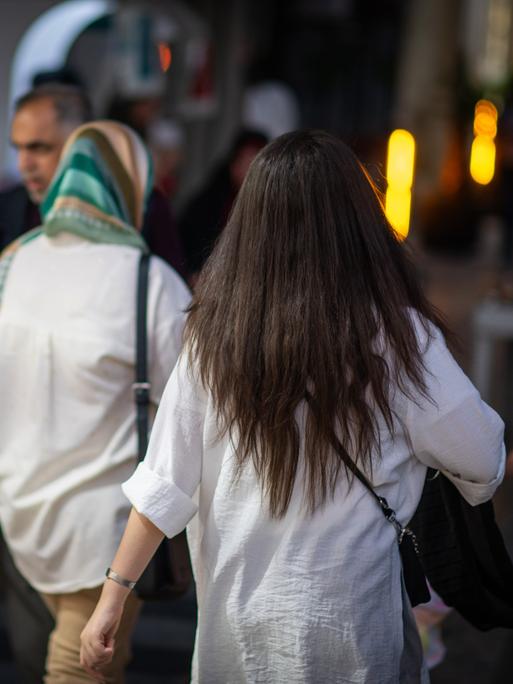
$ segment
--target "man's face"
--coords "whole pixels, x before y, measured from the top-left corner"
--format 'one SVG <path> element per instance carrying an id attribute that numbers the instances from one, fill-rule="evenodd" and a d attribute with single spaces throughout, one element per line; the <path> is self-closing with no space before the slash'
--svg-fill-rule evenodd
<path id="1" fill-rule="evenodd" d="M 38 204 L 42 201 L 58 164 L 62 148 L 73 127 L 58 121 L 52 100 L 45 98 L 26 105 L 14 115 L 11 130 L 11 143 L 17 151 L 17 165 L 26 188 L 32 201 Z"/>

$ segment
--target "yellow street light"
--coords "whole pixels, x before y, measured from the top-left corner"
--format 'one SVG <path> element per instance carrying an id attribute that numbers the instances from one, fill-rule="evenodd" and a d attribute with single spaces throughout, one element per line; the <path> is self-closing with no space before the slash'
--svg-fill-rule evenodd
<path id="1" fill-rule="evenodd" d="M 493 179 L 495 168 L 496 147 L 493 139 L 479 134 L 473 141 L 471 150 L 470 167 L 470 172 L 474 181 L 482 185 L 487 185 Z"/>
<path id="2" fill-rule="evenodd" d="M 390 136 L 388 145 L 387 166 L 386 174 L 387 180 L 387 188 L 385 200 L 385 212 L 389 222 L 400 238 L 404 239 L 408 234 L 409 230 L 411 203 L 411 191 L 414 174 L 415 150 L 415 140 L 411 133 L 403 129 L 397 129 Z"/>

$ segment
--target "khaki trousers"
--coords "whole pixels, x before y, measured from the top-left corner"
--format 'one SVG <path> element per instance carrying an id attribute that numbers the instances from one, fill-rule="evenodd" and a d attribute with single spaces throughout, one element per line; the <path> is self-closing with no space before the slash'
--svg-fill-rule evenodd
<path id="1" fill-rule="evenodd" d="M 101 587 L 82 590 L 74 593 L 56 594 L 41 594 L 55 620 L 55 627 L 50 634 L 46 664 L 45 684 L 79 684 L 96 682 L 80 667 L 80 635 L 95 607 L 101 592 Z M 123 616 L 115 640 L 115 649 L 112 662 L 102 672 L 108 684 L 122 684 L 124 680 L 124 670 L 131 658 L 131 637 L 142 603 L 131 593 L 126 600 Z"/>

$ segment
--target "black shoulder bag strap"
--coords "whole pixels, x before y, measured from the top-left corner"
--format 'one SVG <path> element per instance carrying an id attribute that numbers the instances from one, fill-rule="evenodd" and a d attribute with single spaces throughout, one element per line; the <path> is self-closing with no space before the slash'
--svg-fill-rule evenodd
<path id="1" fill-rule="evenodd" d="M 148 379 L 147 362 L 147 304 L 148 280 L 150 256 L 147 252 L 140 255 L 138 270 L 137 294 L 136 309 L 136 372 L 133 387 L 136 412 L 138 443 L 138 460 L 143 461 L 147 448 L 149 424 L 148 414 L 150 395 L 150 384 Z"/>
<path id="2" fill-rule="evenodd" d="M 403 526 L 398 520 L 395 512 L 389 505 L 386 499 L 375 492 L 370 482 L 353 462 L 351 469 L 354 474 L 376 500 L 388 522 L 392 524 L 396 531 L 403 570 L 403 575 L 405 587 L 412 606 L 428 602 L 431 598 L 424 571 L 419 558 L 419 548 L 416 536 L 408 526 Z"/>
<path id="3" fill-rule="evenodd" d="M 347 454 L 334 430 L 331 430 L 331 442 L 333 447 L 343 463 L 355 476 L 375 499 L 387 521 L 393 525 L 396 531 L 403 570 L 404 584 L 412 606 L 428 602 L 430 598 L 430 593 L 426 580 L 425 574 L 419 559 L 419 548 L 416 536 L 408 526 L 403 526 L 398 520 L 395 512 L 389 505 L 386 498 L 378 495 L 368 479 Z M 306 393 L 306 399 L 310 406 L 315 405 L 314 400 L 310 393 Z"/>
<path id="4" fill-rule="evenodd" d="M 184 594 L 192 583 L 192 571 L 185 531 L 171 539 L 167 539 L 161 544 L 136 585 L 136 593 L 142 600 L 156 600 L 176 598 Z M 150 254 L 142 254 L 139 261 L 136 308 L 136 374 L 133 386 L 136 409 L 138 444 L 138 462 L 144 459 L 148 443 L 149 419 L 150 384 L 148 379 L 147 358 L 147 303 Z"/>

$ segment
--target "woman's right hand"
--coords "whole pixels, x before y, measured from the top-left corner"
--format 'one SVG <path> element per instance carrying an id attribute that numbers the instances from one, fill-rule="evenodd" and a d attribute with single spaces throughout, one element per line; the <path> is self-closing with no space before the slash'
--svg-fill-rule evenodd
<path id="1" fill-rule="evenodd" d="M 123 612 L 124 600 L 126 596 L 121 588 L 106 586 L 114 584 L 107 581 L 99 601 L 93 613 L 81 634 L 81 641 L 80 664 L 89 675 L 99 681 L 105 681 L 101 670 L 112 661 L 115 644 L 115 637 Z"/>
<path id="2" fill-rule="evenodd" d="M 130 591 L 123 583 L 107 579 L 104 583 L 101 595 L 97 605 L 87 624 L 81 634 L 81 647 L 80 664 L 90 676 L 99 681 L 105 680 L 100 671 L 110 663 L 113 657 L 115 644 L 114 639 L 122 616 L 124 604 Z M 113 571 L 123 577 L 138 579 L 165 535 L 151 521 L 132 508 L 126 528 L 111 567 Z"/>

